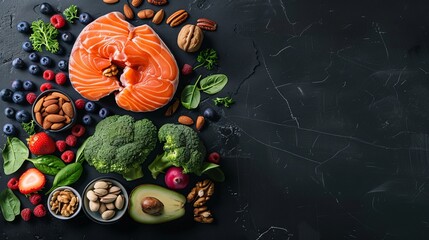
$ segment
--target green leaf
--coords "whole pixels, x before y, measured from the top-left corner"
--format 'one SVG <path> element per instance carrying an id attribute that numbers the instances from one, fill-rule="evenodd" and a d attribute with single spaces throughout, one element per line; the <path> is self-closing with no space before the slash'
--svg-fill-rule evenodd
<path id="1" fill-rule="evenodd" d="M 0 194 L 0 208 L 3 215 L 6 221 L 12 221 L 16 218 L 14 217 L 20 215 L 20 210 L 21 204 L 19 200 L 15 194 L 9 189 L 4 189 Z"/>
<path id="2" fill-rule="evenodd" d="M 35 121 L 33 120 L 29 121 L 31 122 L 25 123 L 21 123 L 21 125 L 25 132 L 30 136 L 35 134 L 36 133 L 35 130 Z"/>
<path id="3" fill-rule="evenodd" d="M 219 165 L 217 164 L 206 162 L 205 162 L 202 167 L 202 174 L 206 174 L 207 175 L 213 180 L 218 182 L 222 182 L 226 179 L 225 178 L 223 171 L 221 170 Z"/>
<path id="4" fill-rule="evenodd" d="M 56 175 L 60 170 L 66 166 L 64 162 L 59 158 L 57 156 L 51 155 L 45 155 L 35 158 L 31 159 L 27 159 L 32 162 L 36 168 L 42 172 L 42 173 L 50 175 Z"/>
<path id="5" fill-rule="evenodd" d="M 197 88 L 193 85 L 187 85 L 183 90 L 181 96 L 181 102 L 184 107 L 188 109 L 193 109 L 197 108 L 200 102 L 201 97 L 199 89 Z"/>
<path id="6" fill-rule="evenodd" d="M 138 179 L 142 177 L 143 177 L 143 171 L 141 167 L 137 167 L 121 175 L 128 181 L 130 181 Z"/>
<path id="7" fill-rule="evenodd" d="M 29 39 L 31 42 L 34 50 L 37 51 L 42 52 L 42 47 L 45 47 L 47 51 L 51 52 L 52 53 L 57 53 L 59 49 L 59 43 L 57 39 L 59 32 L 52 24 L 48 23 L 46 23 L 42 20 L 36 20 L 38 21 L 33 21 L 31 25 L 31 28 L 33 32 L 30 36 Z"/>
<path id="8" fill-rule="evenodd" d="M 67 165 L 58 172 L 54 179 L 53 184 L 51 188 L 46 194 L 48 194 L 56 188 L 62 186 L 67 186 L 72 184 L 76 182 L 80 177 L 83 171 L 83 167 L 81 163 L 76 162 L 68 165 Z"/>
<path id="9" fill-rule="evenodd" d="M 215 75 L 211 75 L 204 78 L 200 81 L 200 89 L 204 92 L 208 94 L 215 94 L 219 92 L 224 88 L 228 81 L 228 77 L 224 74 L 213 74 Z"/>
<path id="10" fill-rule="evenodd" d="M 225 97 L 221 98 L 218 97 L 218 98 L 213 99 L 214 104 L 217 105 L 223 105 L 223 106 L 228 108 L 233 104 L 235 103 L 233 99 L 229 97 Z"/>
<path id="11" fill-rule="evenodd" d="M 70 23 L 74 23 L 74 20 L 79 18 L 77 14 L 78 14 L 78 9 L 76 5 L 71 5 L 63 11 L 63 15 L 65 16 L 67 21 Z"/>
<path id="12" fill-rule="evenodd" d="M 2 152 L 2 156 L 4 161 L 3 168 L 4 166 L 4 174 L 9 175 L 17 171 L 22 165 L 29 155 L 29 150 L 23 142 L 19 139 L 15 137 L 10 138 L 8 136 L 7 141 L 5 147 Z"/>
<path id="13" fill-rule="evenodd" d="M 200 52 L 198 56 L 197 57 L 197 62 L 201 63 L 193 68 L 194 70 L 202 66 L 203 66 L 208 70 L 212 70 L 217 63 L 218 58 L 217 57 L 217 52 L 213 49 L 209 48 Z"/>
<path id="14" fill-rule="evenodd" d="M 76 153 L 76 162 L 83 163 L 85 160 L 83 153 L 85 149 L 85 147 L 87 143 L 89 138 L 87 138 L 82 144 L 79 148 Z"/>

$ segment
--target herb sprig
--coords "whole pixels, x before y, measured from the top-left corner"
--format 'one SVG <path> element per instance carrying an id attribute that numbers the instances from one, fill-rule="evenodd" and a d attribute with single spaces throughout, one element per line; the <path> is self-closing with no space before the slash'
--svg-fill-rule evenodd
<path id="1" fill-rule="evenodd" d="M 57 53 L 59 50 L 59 43 L 57 39 L 59 32 L 56 28 L 49 23 L 46 23 L 42 20 L 36 20 L 38 21 L 33 21 L 31 25 L 31 28 L 33 32 L 29 38 L 32 44 L 34 50 L 41 52 L 42 51 L 42 47 L 44 46 L 46 50 L 52 53 Z"/>
<path id="2" fill-rule="evenodd" d="M 211 70 L 213 69 L 215 65 L 217 65 L 218 58 L 216 50 L 212 49 L 213 48 L 209 48 L 202 51 L 201 51 L 197 57 L 197 62 L 201 64 L 199 64 L 192 69 L 194 70 L 202 66 L 204 66 L 207 70 Z"/>
<path id="3" fill-rule="evenodd" d="M 221 97 L 223 98 L 218 97 L 214 99 L 213 100 L 214 104 L 218 106 L 219 105 L 224 105 L 222 106 L 229 108 L 233 103 L 234 105 L 234 100 L 230 97 Z"/>
<path id="4" fill-rule="evenodd" d="M 79 18 L 78 15 L 78 9 L 76 5 L 71 5 L 63 11 L 63 15 L 65 16 L 67 21 L 70 23 L 74 23 L 74 20 Z"/>

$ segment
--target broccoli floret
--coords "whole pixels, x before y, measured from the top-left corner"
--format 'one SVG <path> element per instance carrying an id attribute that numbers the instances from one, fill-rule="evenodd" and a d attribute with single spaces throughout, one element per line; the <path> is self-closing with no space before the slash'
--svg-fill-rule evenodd
<path id="1" fill-rule="evenodd" d="M 158 136 L 159 141 L 164 143 L 163 149 L 164 153 L 157 156 L 155 160 L 149 165 L 149 170 L 151 171 L 153 178 L 157 177 L 159 173 L 163 172 L 167 168 L 173 166 L 182 167 L 184 174 L 192 173 L 199 176 L 210 169 L 217 168 L 218 165 L 211 163 L 205 162 L 204 159 L 206 155 L 206 148 L 196 132 L 188 126 L 176 124 L 165 124 L 159 129 Z"/>
<path id="2" fill-rule="evenodd" d="M 92 136 L 90 136 L 82 146 L 84 148 L 82 153 L 83 157 L 90 165 L 95 167 L 98 172 L 103 173 L 115 172 L 123 175 L 126 180 L 133 180 L 143 176 L 141 165 L 155 148 L 157 140 L 157 130 L 155 126 L 150 120 L 146 119 L 135 121 L 133 117 L 126 115 L 122 116 L 114 115 L 106 118 L 98 123 Z"/>

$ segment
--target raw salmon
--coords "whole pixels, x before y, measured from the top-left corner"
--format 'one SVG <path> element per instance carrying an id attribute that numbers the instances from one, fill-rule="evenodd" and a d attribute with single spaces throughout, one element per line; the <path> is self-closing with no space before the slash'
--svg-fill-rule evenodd
<path id="1" fill-rule="evenodd" d="M 73 88 L 85 98 L 92 101 L 96 101 L 114 92 L 116 94 L 115 99 L 119 107 L 130 111 L 139 112 L 153 111 L 166 105 L 172 98 L 177 88 L 179 73 L 178 67 L 175 59 L 168 48 L 154 30 L 148 24 L 135 27 L 126 21 L 124 15 L 118 12 L 112 12 L 97 19 L 85 27 L 77 38 L 72 50 L 69 62 L 69 77 Z"/>

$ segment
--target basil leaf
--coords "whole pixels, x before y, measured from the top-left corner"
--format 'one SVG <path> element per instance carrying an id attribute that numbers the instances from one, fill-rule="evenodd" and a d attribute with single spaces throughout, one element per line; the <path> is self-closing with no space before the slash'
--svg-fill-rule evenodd
<path id="1" fill-rule="evenodd" d="M 56 175 L 60 170 L 66 166 L 64 162 L 59 158 L 53 155 L 43 155 L 45 156 L 40 156 L 36 158 L 32 159 L 27 159 L 32 162 L 36 168 L 42 172 L 42 173 L 50 175 Z"/>
<path id="2" fill-rule="evenodd" d="M 19 200 L 13 192 L 9 189 L 4 189 L 0 194 L 0 208 L 3 215 L 6 221 L 12 221 L 16 218 L 14 217 L 20 214 L 20 210 L 21 204 Z"/>
<path id="3" fill-rule="evenodd" d="M 215 94 L 219 92 L 224 88 L 228 81 L 228 77 L 226 75 L 222 74 L 213 74 L 215 75 L 211 75 L 204 78 L 200 81 L 200 89 L 206 93 L 209 94 Z"/>
<path id="4" fill-rule="evenodd" d="M 68 165 L 67 165 L 58 172 L 54 179 L 53 184 L 51 188 L 46 194 L 48 194 L 56 188 L 61 186 L 65 186 L 70 185 L 76 182 L 80 177 L 83 171 L 83 167 L 81 163 L 76 162 Z"/>
<path id="5" fill-rule="evenodd" d="M 17 171 L 22 165 L 29 155 L 29 150 L 23 142 L 19 139 L 15 137 L 10 138 L 8 136 L 7 141 L 5 147 L 2 152 L 2 156 L 4 161 L 3 167 L 4 165 L 4 174 L 9 175 Z"/>
<path id="6" fill-rule="evenodd" d="M 198 88 L 194 85 L 187 85 L 183 90 L 181 96 L 181 102 L 184 107 L 188 109 L 194 109 L 198 107 L 200 100 L 200 93 Z"/>

